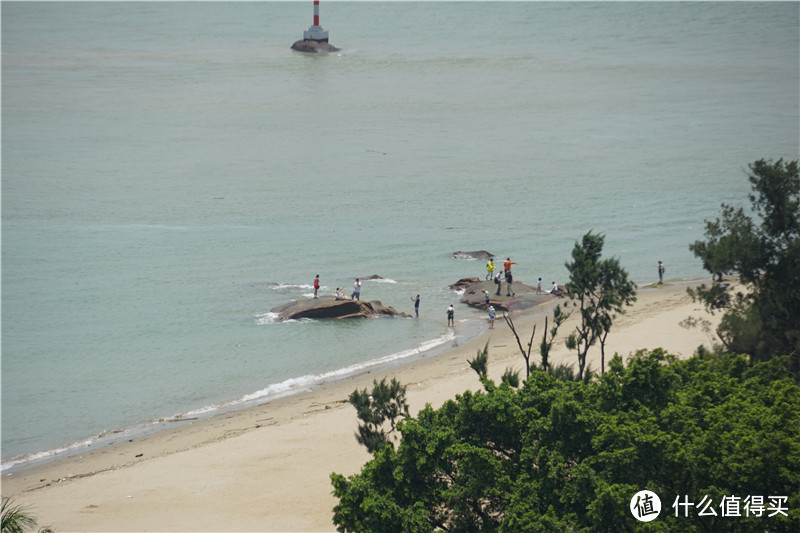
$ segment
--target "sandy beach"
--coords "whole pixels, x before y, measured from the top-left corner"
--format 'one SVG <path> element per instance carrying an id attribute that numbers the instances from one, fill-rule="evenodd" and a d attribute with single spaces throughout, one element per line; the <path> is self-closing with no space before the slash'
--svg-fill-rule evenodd
<path id="1" fill-rule="evenodd" d="M 265 404 L 183 424 L 173 428 L 7 474 L 2 477 L 2 494 L 29 508 L 40 524 L 62 531 L 334 531 L 331 508 L 337 503 L 331 494 L 330 472 L 350 474 L 357 472 L 370 456 L 354 437 L 358 418 L 346 398 L 356 388 L 370 387 L 374 379 L 395 377 L 407 387 L 410 410 L 413 416 L 427 403 L 437 406 L 467 389 L 478 390 L 481 385 L 466 361 L 489 342 L 490 377 L 498 381 L 507 367 L 522 369 L 523 361 L 510 328 L 499 318 L 494 329 L 436 355 L 322 387 Z M 605 351 L 625 356 L 639 349 L 662 347 L 673 353 L 689 357 L 699 344 L 711 345 L 712 339 L 699 328 L 687 329 L 678 324 L 688 316 L 703 317 L 715 323 L 719 317 L 710 316 L 686 294 L 687 283 L 672 283 L 659 287 L 639 288 L 637 303 L 614 322 Z M 534 347 L 539 344 L 549 304 L 513 318 L 526 343 L 533 325 L 537 325 Z M 561 338 L 554 344 L 554 361 L 574 362 L 575 354 L 567 351 Z M 596 346 L 588 357 L 592 370 L 600 370 L 600 349 Z M 575 315 L 560 328 L 559 337 L 566 336 L 574 327 Z"/>

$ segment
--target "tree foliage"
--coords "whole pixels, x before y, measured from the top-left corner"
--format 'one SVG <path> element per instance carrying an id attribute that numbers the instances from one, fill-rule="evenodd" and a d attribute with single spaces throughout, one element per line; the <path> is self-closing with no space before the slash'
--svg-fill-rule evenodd
<path id="1" fill-rule="evenodd" d="M 0 511 L 2 519 L 2 533 L 23 533 L 28 530 L 32 529 L 36 527 L 36 521 L 27 511 L 24 507 L 18 505 L 14 505 L 8 497 L 2 499 L 2 507 Z"/>
<path id="2" fill-rule="evenodd" d="M 479 379 L 487 378 L 488 373 L 488 341 L 482 350 L 477 350 L 476 357 L 471 360 L 467 360 L 470 366 L 478 375 Z"/>
<path id="3" fill-rule="evenodd" d="M 349 401 L 356 409 L 358 417 L 361 421 L 356 436 L 358 442 L 366 447 L 368 451 L 372 453 L 386 446 L 392 446 L 392 439 L 396 426 L 396 419 L 402 416 L 408 415 L 408 406 L 405 398 L 406 388 L 393 378 L 387 385 L 385 378 L 380 381 L 374 380 L 372 392 L 368 392 L 366 388 L 360 391 L 356 390 L 349 396 Z M 389 426 L 388 432 L 386 428 L 387 422 Z"/>
<path id="4" fill-rule="evenodd" d="M 397 426 L 403 437 L 397 448 L 384 447 L 354 476 L 331 475 L 337 503 L 333 520 L 340 531 L 581 531 L 585 532 L 666 531 L 795 531 L 800 520 L 800 386 L 782 374 L 780 359 L 750 366 L 745 356 L 705 354 L 681 361 L 660 350 L 635 354 L 625 366 L 617 355 L 610 361 L 608 373 L 590 383 L 558 381 L 546 373 L 535 370 L 519 391 L 505 384 L 478 392 L 465 392 L 436 410 L 428 406 L 415 418 L 407 418 Z M 788 516 L 699 517 L 697 513 L 676 517 L 671 505 L 679 494 L 698 502 L 707 494 L 718 506 L 723 495 L 787 496 Z M 664 508 L 659 519 L 647 524 L 637 522 L 628 510 L 632 495 L 645 488 L 660 494 Z"/>
<path id="5" fill-rule="evenodd" d="M 10 498 L 3 497 L 0 506 L 0 511 L 1 525 L 0 530 L 3 533 L 23 533 L 33 530 L 37 527 L 37 521 L 30 513 L 27 507 L 14 504 Z M 38 529 L 38 533 L 52 533 L 52 529 L 48 527 Z"/>
<path id="6" fill-rule="evenodd" d="M 605 340 L 617 313 L 622 313 L 625 306 L 632 305 L 636 300 L 635 284 L 628 279 L 627 273 L 616 258 L 601 259 L 605 236 L 593 233 L 591 231 L 584 235 L 581 242 L 576 242 L 572 252 L 572 262 L 565 263 L 570 275 L 566 288 L 568 295 L 574 302 L 580 313 L 580 320 L 575 332 L 567 338 L 567 348 L 576 350 L 578 358 L 578 378 L 583 379 L 589 349 L 600 339 L 602 345 L 601 354 L 601 372 L 605 372 Z"/>
<path id="7" fill-rule="evenodd" d="M 567 313 L 562 311 L 561 306 L 556 306 L 553 310 L 553 324 L 548 331 L 548 317 L 545 317 L 545 321 L 543 338 L 540 344 L 541 367 L 545 372 L 549 372 L 551 368 L 549 361 L 549 355 L 559 328 L 570 316 L 572 312 Z M 548 332 L 551 338 L 548 341 Z"/>
<path id="8" fill-rule="evenodd" d="M 751 164 L 749 179 L 752 191 L 749 197 L 752 215 L 743 209 L 723 204 L 721 216 L 712 221 L 706 221 L 705 240 L 690 244 L 690 250 L 702 261 L 704 269 L 716 276 L 710 287 L 703 285 L 690 292 L 694 298 L 703 302 L 711 312 L 724 312 L 716 333 L 727 350 L 749 354 L 756 360 L 762 361 L 779 355 L 789 355 L 789 366 L 794 373 L 800 371 L 800 179 L 797 160 L 787 163 L 782 160 L 773 163 L 762 159 Z M 722 275 L 737 274 L 742 286 L 737 288 L 722 282 Z"/>

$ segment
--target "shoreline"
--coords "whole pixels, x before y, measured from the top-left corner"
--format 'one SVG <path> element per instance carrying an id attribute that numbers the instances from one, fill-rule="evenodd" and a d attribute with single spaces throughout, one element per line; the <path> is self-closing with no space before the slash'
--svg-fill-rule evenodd
<path id="1" fill-rule="evenodd" d="M 62 446 L 12 457 L 3 463 L 1 476 L 58 461 L 118 444 L 125 440 L 137 439 L 201 420 L 225 415 L 232 412 L 266 405 L 323 387 L 357 378 L 362 375 L 382 371 L 436 355 L 451 348 L 453 343 L 466 342 L 484 333 L 486 328 L 481 325 L 482 319 L 470 318 L 461 320 L 461 325 L 469 330 L 466 334 L 458 335 L 451 331 L 406 349 L 330 371 L 290 378 L 220 404 L 210 404 L 166 417 L 139 422 L 124 427 L 105 430 L 97 434 L 87 436 Z"/>
<path id="2" fill-rule="evenodd" d="M 331 510 L 336 501 L 331 494 L 330 472 L 351 475 L 371 457 L 355 440 L 358 419 L 347 399 L 352 390 L 372 387 L 373 380 L 396 377 L 406 387 L 410 413 L 414 416 L 428 403 L 435 407 L 466 390 L 480 390 L 480 383 L 466 361 L 489 343 L 489 377 L 498 382 L 507 366 L 521 370 L 523 363 L 515 338 L 499 316 L 493 330 L 483 327 L 473 339 L 445 343 L 438 353 L 375 369 L 256 405 L 238 408 L 126 440 L 10 471 L 2 475 L 2 493 L 27 506 L 40 523 L 60 530 L 235 530 L 332 531 Z M 710 344 L 710 339 L 699 329 L 686 330 L 677 324 L 691 314 L 715 321 L 699 304 L 693 304 L 684 289 L 703 280 L 640 287 L 636 304 L 614 322 L 606 348 L 608 360 L 616 351 L 624 357 L 637 349 L 661 347 L 682 356 L 690 356 L 699 344 Z M 513 316 L 524 343 L 533 325 L 537 325 L 536 347 L 552 303 Z M 574 361 L 574 353 L 567 352 L 562 340 L 573 328 L 574 316 L 560 330 L 551 356 L 554 363 Z M 593 349 L 588 359 L 595 371 L 599 370 L 599 349 Z M 538 349 L 531 356 L 538 361 Z"/>

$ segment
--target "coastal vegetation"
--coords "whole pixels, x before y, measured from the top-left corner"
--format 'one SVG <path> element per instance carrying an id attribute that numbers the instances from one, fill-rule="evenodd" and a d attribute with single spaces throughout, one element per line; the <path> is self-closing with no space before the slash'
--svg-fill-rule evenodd
<path id="1" fill-rule="evenodd" d="M 405 398 L 406 390 L 394 377 L 388 384 L 385 378 L 380 381 L 374 380 L 372 391 L 368 393 L 367 389 L 353 391 L 349 397 L 349 401 L 355 408 L 360 421 L 356 438 L 358 442 L 366 447 L 369 452 L 373 453 L 388 445 L 393 446 L 393 439 L 396 435 L 396 424 L 398 417 L 409 415 L 408 406 Z"/>
<path id="2" fill-rule="evenodd" d="M 664 509 L 651 531 L 792 531 L 800 519 L 800 387 L 781 372 L 782 358 L 750 365 L 747 356 L 705 353 L 683 361 L 659 349 L 633 355 L 625 366 L 618 355 L 611 359 L 608 372 L 590 383 L 557 380 L 546 372 L 534 371 L 519 390 L 503 383 L 478 392 L 467 391 L 435 410 L 430 406 L 397 424 L 402 437 L 397 448 L 387 446 L 377 450 L 361 472 L 351 477 L 331 474 L 336 498 L 334 521 L 340 531 L 634 531 L 641 526 L 628 511 L 632 495 L 645 488 L 660 495 Z M 741 517 L 722 516 L 719 507 L 724 498 L 736 497 L 743 507 L 745 496 L 759 497 L 773 509 L 758 516 L 741 508 Z M 682 508 L 672 509 L 673 502 L 683 503 L 685 498 L 698 505 L 704 498 L 712 500 L 717 516 L 698 516 L 699 506 L 685 516 Z"/>
<path id="3" fill-rule="evenodd" d="M 757 161 L 750 165 L 751 213 L 723 204 L 721 217 L 706 223 L 706 239 L 689 246 L 714 278 L 711 286 L 701 285 L 690 294 L 723 317 L 716 332 L 721 344 L 682 360 L 662 349 L 642 350 L 624 360 L 615 353 L 607 371 L 595 377 L 585 366 L 587 348 L 600 341 L 602 351 L 614 317 L 635 299 L 635 288 L 616 260 L 600 260 L 603 236 L 589 233 L 573 249 L 568 293 L 581 321 L 566 343 L 578 352 L 578 380 L 557 380 L 548 359 L 557 329 L 566 314 L 556 306 L 555 327 L 541 342 L 541 366 L 530 361 L 533 333 L 526 350 L 509 319 L 526 364 L 527 379 L 517 386 L 506 375 L 498 386 L 487 377 L 488 346 L 470 362 L 484 387 L 478 392 L 465 391 L 435 410 L 428 404 L 415 418 L 407 415 L 395 426 L 400 435 L 397 444 L 372 448 L 373 457 L 355 476 L 330 475 L 337 499 L 333 520 L 339 531 L 592 531 L 731 532 L 796 531 L 800 525 L 800 183 L 796 162 Z M 639 522 L 632 513 L 633 496 L 642 490 L 650 490 L 661 498 L 660 516 L 652 522 Z M 722 276 L 738 275 L 738 283 L 727 283 Z"/>
<path id="4" fill-rule="evenodd" d="M 568 349 L 576 351 L 578 360 L 578 378 L 583 380 L 589 349 L 599 341 L 601 345 L 601 373 L 605 372 L 605 344 L 614 319 L 617 314 L 624 312 L 624 307 L 631 305 L 636 301 L 636 288 L 634 283 L 628 279 L 628 274 L 616 258 L 601 259 L 605 236 L 590 232 L 584 235 L 580 243 L 576 242 L 572 252 L 572 261 L 565 264 L 570 276 L 569 281 L 566 285 L 567 294 L 579 311 L 579 322 L 575 331 L 569 335 L 566 342 Z"/>
<path id="5" fill-rule="evenodd" d="M 704 284 L 690 292 L 694 299 L 701 302 L 712 312 L 723 312 L 722 318 L 716 333 L 723 350 L 750 355 L 754 361 L 764 361 L 776 356 L 789 355 L 787 369 L 797 376 L 800 372 L 800 178 L 798 174 L 798 161 L 766 161 L 762 159 L 751 164 L 748 178 L 751 184 L 750 211 L 723 204 L 721 216 L 712 221 L 706 221 L 705 240 L 693 243 L 689 248 L 715 278 L 709 287 Z M 739 283 L 734 285 L 723 280 L 724 275 L 735 275 Z"/>

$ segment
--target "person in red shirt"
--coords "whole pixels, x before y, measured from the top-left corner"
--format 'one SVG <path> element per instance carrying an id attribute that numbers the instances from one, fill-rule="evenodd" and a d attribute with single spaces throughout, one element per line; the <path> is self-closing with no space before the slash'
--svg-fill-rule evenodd
<path id="1" fill-rule="evenodd" d="M 514 264 L 518 264 L 516 263 L 511 261 L 510 258 L 506 258 L 508 259 L 504 262 L 504 270 L 507 274 L 511 269 L 511 265 Z"/>
<path id="2" fill-rule="evenodd" d="M 318 291 L 320 287 L 319 281 L 319 277 L 318 273 L 315 277 L 314 282 L 314 298 L 317 299 L 318 297 Z"/>

